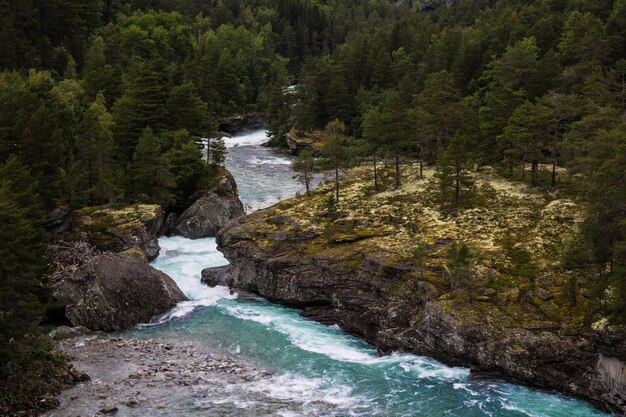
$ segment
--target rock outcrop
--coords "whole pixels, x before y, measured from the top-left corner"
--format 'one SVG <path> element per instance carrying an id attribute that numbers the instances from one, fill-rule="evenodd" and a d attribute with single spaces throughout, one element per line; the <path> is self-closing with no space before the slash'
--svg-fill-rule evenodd
<path id="1" fill-rule="evenodd" d="M 618 402 L 622 409 L 626 409 L 626 326 L 609 326 L 604 319 L 594 324 L 594 329 L 592 335 L 592 339 L 599 354 L 597 365 L 597 369 L 605 385 L 608 389 L 603 394 L 609 401 Z"/>
<path id="2" fill-rule="evenodd" d="M 219 130 L 230 135 L 234 135 L 246 132 L 265 129 L 267 123 L 263 114 L 259 113 L 248 113 L 250 114 L 241 115 L 232 117 L 221 122 L 219 126 Z"/>
<path id="3" fill-rule="evenodd" d="M 118 254 L 106 253 L 97 255 L 78 267 L 72 274 L 52 283 L 53 295 L 57 300 L 66 303 L 65 314 L 73 326 L 83 326 L 89 329 L 108 332 L 128 329 L 140 323 L 147 323 L 155 316 L 165 313 L 179 302 L 187 299 L 171 278 L 150 266 L 142 251 L 135 248 Z"/>
<path id="4" fill-rule="evenodd" d="M 192 239 L 196 239 L 215 236 L 219 230 L 230 220 L 245 214 L 244 207 L 238 196 L 236 181 L 228 171 L 224 171 L 211 185 L 208 190 L 200 192 L 190 199 L 193 203 L 178 216 L 170 218 L 166 221 L 173 223 L 168 232 L 170 234 L 183 236 Z"/>
<path id="5" fill-rule="evenodd" d="M 428 171 L 426 180 L 416 183 L 417 171 L 406 169 L 403 188 L 372 194 L 366 171 L 357 170 L 342 186 L 342 198 L 335 212 L 324 212 L 324 202 L 332 191 L 332 185 L 322 186 L 313 195 L 284 201 L 273 207 L 229 222 L 217 235 L 219 248 L 231 263 L 229 267 L 203 271 L 204 281 L 211 285 L 225 285 L 259 294 L 270 300 L 303 309 L 302 315 L 326 324 L 336 324 L 376 345 L 382 352 L 402 351 L 431 356 L 449 364 L 471 367 L 474 375 L 510 378 L 537 387 L 553 389 L 585 399 L 608 410 L 624 412 L 623 398 L 617 388 L 607 383 L 606 374 L 615 375 L 615 364 L 603 375 L 598 369 L 598 353 L 590 339 L 590 306 L 586 291 L 589 270 L 569 271 L 558 267 L 558 248 L 564 247 L 562 240 L 576 232 L 583 209 L 569 200 L 543 196 L 520 185 L 509 183 L 488 172 L 474 174 L 476 198 L 482 205 L 449 215 L 437 204 L 437 183 Z M 447 261 L 453 243 L 467 243 L 473 255 L 466 268 L 455 272 Z"/>
<path id="6" fill-rule="evenodd" d="M 48 213 L 47 214 L 44 223 L 44 227 L 52 236 L 57 237 L 62 237 L 70 231 L 71 225 L 71 216 L 69 210 L 59 207 L 57 207 Z"/>
<path id="7" fill-rule="evenodd" d="M 288 148 L 293 155 L 297 155 L 301 152 L 305 151 L 310 151 L 315 158 L 321 156 L 321 148 L 322 146 L 320 138 L 311 135 L 309 136 L 299 136 L 293 131 L 292 131 L 285 135 L 287 146 Z"/>
<path id="8" fill-rule="evenodd" d="M 158 256 L 160 249 L 158 238 L 164 219 L 164 213 L 160 206 L 139 204 L 130 206 L 116 207 L 102 206 L 84 208 L 73 213 L 71 234 L 68 239 L 78 241 L 86 241 L 102 251 L 118 252 L 137 247 L 143 251 L 149 260 L 153 260 Z"/>

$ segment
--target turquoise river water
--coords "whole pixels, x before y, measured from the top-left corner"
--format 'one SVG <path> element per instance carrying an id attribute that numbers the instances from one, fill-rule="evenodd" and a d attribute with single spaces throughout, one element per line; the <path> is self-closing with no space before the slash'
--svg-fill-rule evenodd
<path id="1" fill-rule="evenodd" d="M 172 416 L 280 416 L 284 417 L 317 416 L 337 417 L 344 416 L 390 417 L 491 416 L 591 417 L 606 415 L 580 401 L 555 394 L 542 392 L 499 381 L 474 381 L 469 378 L 469 369 L 448 367 L 429 358 L 401 353 L 380 358 L 373 347 L 335 327 L 328 327 L 300 318 L 298 311 L 273 304 L 259 298 L 241 297 L 225 288 L 208 288 L 200 283 L 201 269 L 228 264 L 216 247 L 215 239 L 190 240 L 175 237 L 161 239 L 162 253 L 152 265 L 171 276 L 192 301 L 182 303 L 156 323 L 139 327 L 126 335 L 184 341 L 271 371 L 273 376 L 256 381 L 207 388 L 188 397 L 173 398 L 167 403 Z M 259 146 L 266 139 L 263 131 L 226 140 L 229 151 L 227 166 L 237 179 L 241 198 L 248 212 L 268 206 L 301 190 L 290 169 L 290 158 Z"/>

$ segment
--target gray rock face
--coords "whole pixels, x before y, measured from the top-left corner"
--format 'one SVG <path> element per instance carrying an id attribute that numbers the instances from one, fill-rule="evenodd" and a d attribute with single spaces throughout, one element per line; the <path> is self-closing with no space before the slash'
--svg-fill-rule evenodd
<path id="1" fill-rule="evenodd" d="M 53 236 L 58 237 L 62 236 L 68 232 L 71 226 L 71 218 L 70 214 L 67 209 L 57 207 L 49 212 L 46 216 L 44 224 L 45 229 Z"/>
<path id="2" fill-rule="evenodd" d="M 609 389 L 603 393 L 606 397 L 620 400 L 622 409 L 626 409 L 626 326 L 603 326 L 600 328 L 596 328 L 592 335 L 592 339 L 599 353 L 597 368 L 601 376 L 603 381 Z"/>
<path id="3" fill-rule="evenodd" d="M 272 301 L 304 309 L 302 315 L 326 324 L 338 324 L 348 332 L 361 336 L 384 352 L 401 351 L 430 356 L 449 364 L 470 367 L 475 375 L 487 375 L 511 378 L 536 387 L 552 389 L 587 400 L 608 410 L 624 412 L 624 398 L 607 384 L 597 367 L 598 353 L 589 339 L 560 332 L 512 326 L 505 314 L 496 308 L 489 308 L 480 314 L 475 314 L 475 307 L 440 298 L 427 283 L 406 282 L 404 273 L 410 265 L 384 265 L 367 257 L 357 265 L 338 257 L 325 259 L 319 256 L 310 256 L 298 250 L 294 238 L 274 239 L 270 245 L 256 243 L 246 222 L 247 216 L 232 221 L 217 234 L 218 247 L 232 264 L 228 267 L 202 271 L 204 281 L 211 285 L 226 285 L 258 294 Z M 617 367 L 612 363 L 607 365 L 612 373 Z"/>
<path id="4" fill-rule="evenodd" d="M 183 236 L 192 239 L 198 239 L 208 237 L 214 237 L 221 228 L 230 220 L 245 214 L 244 208 L 238 196 L 236 182 L 229 172 L 225 171 L 208 190 L 203 193 L 177 218 L 173 221 L 173 225 L 170 229 L 171 234 Z"/>
<path id="5" fill-rule="evenodd" d="M 155 316 L 166 312 L 178 303 L 187 299 L 171 278 L 150 266 L 140 250 L 133 249 L 119 254 L 107 253 L 98 255 L 76 269 L 72 275 L 53 284 L 53 294 L 57 299 L 66 302 L 66 316 L 74 326 L 83 326 L 91 330 L 99 330 L 108 332 L 128 329 L 140 323 L 147 323 Z"/>

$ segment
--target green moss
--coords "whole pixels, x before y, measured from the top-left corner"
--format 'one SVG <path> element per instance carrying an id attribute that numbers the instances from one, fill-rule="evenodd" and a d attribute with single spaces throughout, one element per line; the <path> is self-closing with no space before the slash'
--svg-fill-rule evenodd
<path id="1" fill-rule="evenodd" d="M 588 323 L 591 312 L 589 304 L 581 295 L 567 296 L 566 285 L 573 273 L 560 270 L 561 250 L 568 236 L 576 234 L 586 209 L 556 192 L 547 193 L 535 191 L 523 183 L 507 180 L 488 168 L 472 173 L 476 197 L 471 208 L 459 210 L 451 214 L 441 211 L 437 202 L 438 185 L 431 169 L 427 169 L 425 180 L 417 180 L 417 166 L 403 166 L 402 187 L 373 193 L 373 176 L 370 167 L 357 168 L 346 173 L 342 183 L 340 200 L 333 215 L 326 215 L 322 209 L 329 194 L 333 192 L 333 184 L 323 184 L 309 197 L 303 196 L 283 201 L 270 209 L 257 212 L 247 219 L 244 236 L 251 239 L 261 247 L 278 253 L 285 248 L 285 243 L 272 240 L 270 236 L 286 236 L 290 239 L 288 257 L 308 263 L 317 260 L 331 267 L 360 272 L 367 261 L 377 263 L 381 268 L 381 274 L 371 277 L 373 283 L 386 288 L 386 297 L 409 296 L 419 300 L 425 296 L 419 285 L 431 285 L 443 306 L 452 309 L 466 321 L 481 320 L 481 315 L 502 326 L 522 326 L 527 322 L 555 322 L 561 326 L 561 331 L 578 332 Z M 447 247 L 456 240 L 470 244 L 476 255 L 472 273 L 471 292 L 455 291 L 451 286 L 446 264 Z M 380 167 L 380 184 L 393 184 L 393 167 Z M 414 250 L 419 244 L 427 248 L 427 255 L 418 263 L 414 257 Z M 303 241 L 292 240 L 305 230 L 316 233 L 317 237 Z M 537 295 L 540 289 L 554 296 L 546 301 Z M 396 268 L 400 265 L 414 265 L 400 274 Z M 588 285 L 584 279 L 577 283 L 579 289 Z M 576 276 L 586 275 L 580 271 Z M 391 278 L 396 281 L 384 283 Z"/>
<path id="2" fill-rule="evenodd" d="M 75 212 L 75 219 L 76 227 L 74 233 L 79 238 L 88 238 L 93 244 L 102 249 L 115 249 L 121 244 L 120 242 L 133 236 L 138 233 L 140 234 L 145 227 L 146 222 L 155 221 L 161 213 L 160 207 L 156 205 L 140 205 L 113 207 L 109 206 L 91 207 L 84 208 Z"/>

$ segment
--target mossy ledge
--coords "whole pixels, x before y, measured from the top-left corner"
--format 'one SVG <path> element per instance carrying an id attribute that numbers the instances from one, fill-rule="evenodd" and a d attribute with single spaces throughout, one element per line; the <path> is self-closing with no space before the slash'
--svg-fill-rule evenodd
<path id="1" fill-rule="evenodd" d="M 91 243 L 100 250 L 105 251 L 120 252 L 135 247 L 140 248 L 150 260 L 154 259 L 159 255 L 158 235 L 164 220 L 164 214 L 162 209 L 159 205 L 138 204 L 129 206 L 106 206 L 88 207 L 75 211 L 72 218 L 72 225 L 71 240 L 84 241 Z"/>
<path id="2" fill-rule="evenodd" d="M 300 196 L 228 223 L 218 234 L 218 245 L 232 266 L 203 272 L 207 282 L 224 284 L 257 293 L 273 301 L 304 309 L 302 315 L 327 324 L 336 324 L 376 345 L 381 352 L 404 351 L 432 357 L 449 364 L 471 367 L 474 375 L 496 375 L 540 388 L 556 390 L 591 402 L 606 410 L 623 413 L 626 403 L 622 392 L 609 387 L 598 369 L 598 353 L 590 338 L 593 310 L 587 292 L 592 271 L 566 268 L 561 262 L 563 249 L 576 238 L 585 215 L 584 205 L 557 191 L 546 192 L 504 179 L 489 167 L 473 174 L 472 204 L 453 212 L 440 206 L 438 184 L 432 169 L 419 181 L 417 166 L 403 168 L 403 185 L 397 189 L 374 193 L 371 168 L 353 169 L 341 184 L 341 201 L 329 214 L 326 203 L 334 185 L 323 185 L 310 197 Z M 461 284 L 453 282 L 446 256 L 453 242 L 467 243 L 474 255 L 468 280 Z M 382 168 L 382 184 L 391 184 L 392 169 Z"/>

